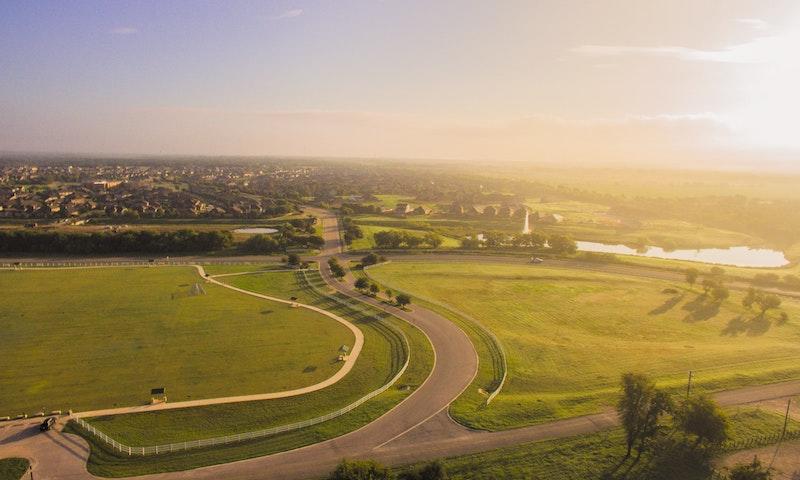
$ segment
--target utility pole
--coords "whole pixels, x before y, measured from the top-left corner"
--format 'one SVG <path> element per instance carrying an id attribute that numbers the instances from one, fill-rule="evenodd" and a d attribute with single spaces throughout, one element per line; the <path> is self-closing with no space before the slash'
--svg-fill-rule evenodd
<path id="1" fill-rule="evenodd" d="M 691 390 L 693 376 L 693 372 L 690 370 L 688 373 L 688 378 L 686 395 L 687 399 L 689 398 Z"/>
<path id="2" fill-rule="evenodd" d="M 785 419 L 781 436 L 781 440 L 785 437 L 788 426 L 791 402 L 791 398 L 789 398 L 787 402 L 787 406 L 785 415 Z"/>
<path id="3" fill-rule="evenodd" d="M 771 461 L 768 468 L 771 469 L 773 464 L 777 457 L 783 440 L 784 440 L 785 436 L 788 426 L 789 417 L 791 402 L 791 398 L 789 398 L 787 402 L 787 406 L 786 410 L 784 423 L 781 436 L 776 446 L 776 448 Z"/>

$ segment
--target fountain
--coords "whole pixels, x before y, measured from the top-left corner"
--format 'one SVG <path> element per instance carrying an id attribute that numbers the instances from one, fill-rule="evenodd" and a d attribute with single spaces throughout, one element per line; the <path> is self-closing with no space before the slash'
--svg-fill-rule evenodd
<path id="1" fill-rule="evenodd" d="M 524 234 L 530 234 L 531 230 L 529 222 L 529 213 L 526 208 L 525 212 L 524 221 L 522 232 Z"/>

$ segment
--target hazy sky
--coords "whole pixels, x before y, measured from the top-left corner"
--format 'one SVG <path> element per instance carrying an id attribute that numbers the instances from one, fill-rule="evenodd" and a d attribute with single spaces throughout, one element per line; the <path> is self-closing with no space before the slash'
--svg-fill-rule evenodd
<path id="1" fill-rule="evenodd" d="M 307 0 L 289 1 L 58 1 L 0 1 L 0 150 L 120 153 L 267 154 L 639 162 L 715 162 L 738 157 L 792 162 L 800 147 L 800 3 L 793 1 L 513 1 Z"/>

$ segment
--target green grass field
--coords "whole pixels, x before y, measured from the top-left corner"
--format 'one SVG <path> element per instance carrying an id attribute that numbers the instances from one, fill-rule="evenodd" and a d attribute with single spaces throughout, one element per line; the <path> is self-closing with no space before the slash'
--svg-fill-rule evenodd
<path id="1" fill-rule="evenodd" d="M 409 395 L 427 376 L 433 364 L 433 353 L 429 343 L 420 331 L 393 317 L 346 297 L 338 297 L 345 305 L 318 294 L 326 288 L 317 271 L 308 273 L 306 281 L 298 272 L 274 272 L 263 274 L 229 277 L 237 286 L 266 294 L 287 298 L 295 296 L 302 301 L 327 309 L 354 321 L 365 334 L 365 344 L 358 362 L 349 375 L 333 386 L 310 394 L 286 399 L 241 403 L 89 419 L 96 426 L 124 443 L 141 445 L 197 439 L 250 431 L 293 422 L 327 413 L 348 404 L 385 383 L 400 367 L 403 360 L 402 345 L 398 345 L 397 329 L 404 333 L 411 347 L 411 359 L 408 369 L 393 388 L 344 416 L 310 428 L 244 443 L 146 458 L 120 456 L 89 438 L 93 448 L 88 467 L 93 474 L 108 476 L 122 476 L 183 469 L 263 455 L 302 446 L 346 433 L 373 420 Z M 310 283 L 319 290 L 309 288 Z"/>
<path id="2" fill-rule="evenodd" d="M 651 374 L 667 387 L 681 389 L 688 370 L 694 370 L 698 390 L 714 390 L 797 377 L 800 372 L 800 304 L 785 298 L 782 310 L 788 314 L 789 322 L 780 325 L 779 312 L 770 312 L 764 319 L 740 306 L 740 292 L 732 292 L 731 298 L 716 306 L 682 284 L 608 274 L 533 266 L 482 264 L 394 262 L 369 269 L 369 275 L 386 286 L 453 307 L 479 320 L 497 336 L 508 354 L 509 372 L 505 388 L 488 408 L 454 408 L 451 413 L 461 421 L 477 428 L 500 429 L 593 412 L 613 403 L 620 374 L 630 370 Z M 663 293 L 669 287 L 677 293 Z"/>
<path id="3" fill-rule="evenodd" d="M 0 480 L 19 480 L 27 471 L 30 464 L 28 460 L 23 458 L 7 458 L 3 459 L 0 459 Z"/>
<path id="4" fill-rule="evenodd" d="M 600 478 L 599 473 L 614 467 L 624 455 L 624 433 L 620 428 L 577 437 L 526 444 L 465 456 L 449 458 L 443 461 L 451 480 L 488 480 L 492 479 L 527 480 L 555 480 Z M 751 408 L 726 409 L 729 421 L 731 441 L 740 441 L 779 433 L 783 425 L 782 417 L 773 413 Z M 649 464 L 646 456 L 627 478 L 634 480 L 641 480 L 647 473 L 641 470 Z M 684 480 L 708 478 L 704 476 L 693 477 L 681 475 L 673 477 Z M 799 422 L 791 422 L 790 429 L 800 428 Z"/>
<path id="5" fill-rule="evenodd" d="M 0 357 L 4 359 L 0 375 L 0 411 L 4 416 L 58 409 L 86 410 L 148 403 L 150 388 L 164 386 L 171 401 L 279 391 L 313 384 L 331 376 L 341 367 L 336 358 L 340 344 L 353 344 L 353 334 L 344 325 L 318 313 L 244 295 L 218 286 L 204 283 L 205 295 L 190 296 L 193 284 L 203 281 L 191 267 L 0 271 L 2 334 Z"/>

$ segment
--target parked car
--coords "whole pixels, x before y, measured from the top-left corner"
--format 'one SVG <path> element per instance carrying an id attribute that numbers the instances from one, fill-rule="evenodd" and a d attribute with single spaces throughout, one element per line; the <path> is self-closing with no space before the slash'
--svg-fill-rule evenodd
<path id="1" fill-rule="evenodd" d="M 54 417 L 48 417 L 40 424 L 39 429 L 40 431 L 45 432 L 43 431 L 48 431 L 55 425 L 56 421 Z"/>
<path id="2" fill-rule="evenodd" d="M 542 258 L 536 257 L 532 257 L 530 261 L 530 263 L 537 264 L 543 263 L 544 260 Z"/>

